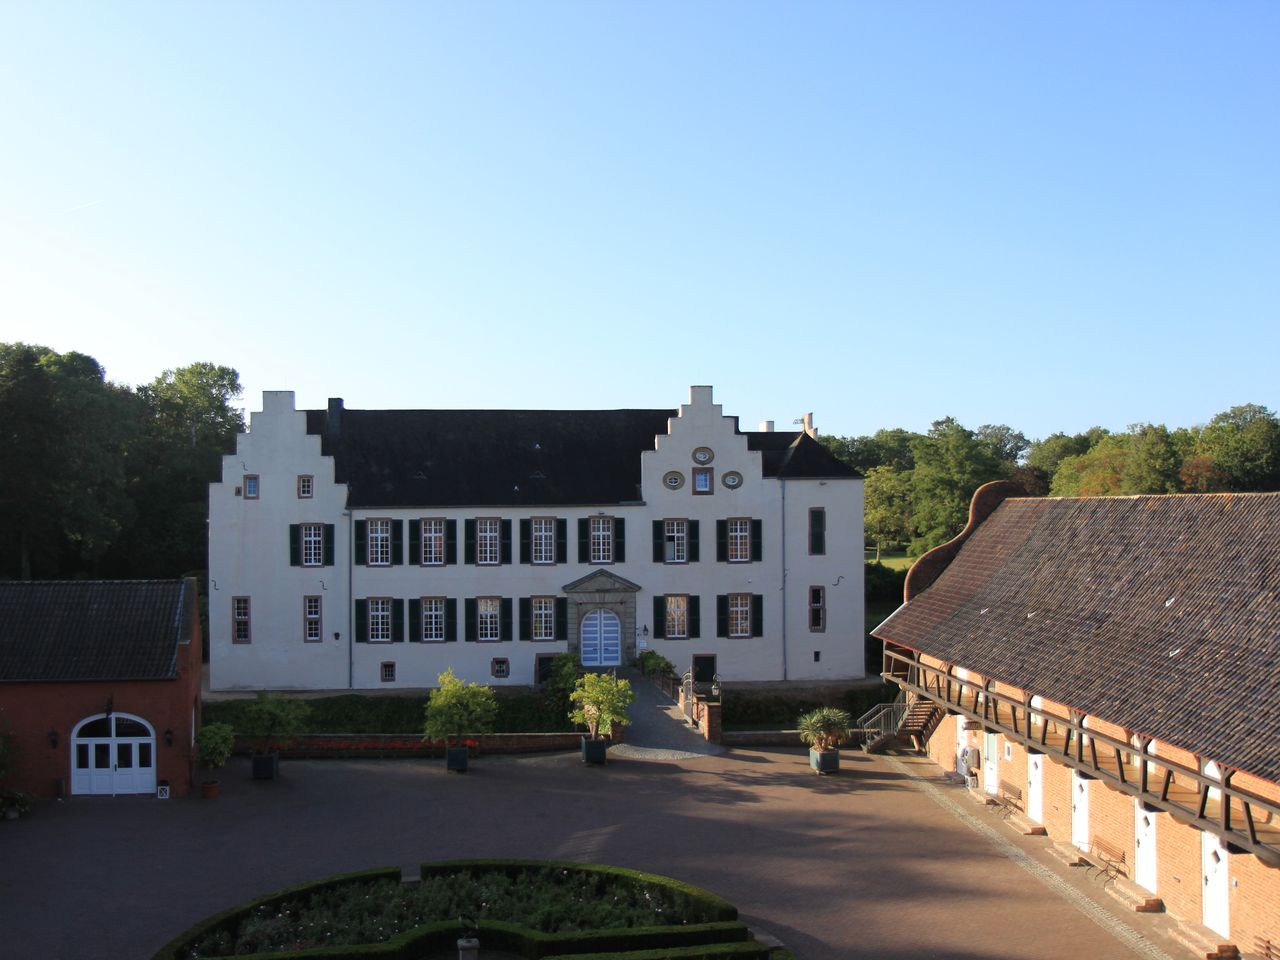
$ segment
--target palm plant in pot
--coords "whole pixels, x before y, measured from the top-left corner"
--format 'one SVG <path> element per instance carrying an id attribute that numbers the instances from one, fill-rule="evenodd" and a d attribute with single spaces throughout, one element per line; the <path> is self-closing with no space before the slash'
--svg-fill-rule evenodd
<path id="1" fill-rule="evenodd" d="M 839 769 L 839 746 L 848 740 L 851 734 L 852 718 L 848 712 L 839 708 L 827 706 L 816 709 L 801 716 L 797 722 L 801 740 L 810 746 L 810 766 L 819 774 L 835 772 Z"/>
<path id="2" fill-rule="evenodd" d="M 228 723 L 209 723 L 203 725 L 195 739 L 195 746 L 198 763 L 207 771 L 206 778 L 201 782 L 201 796 L 206 799 L 216 798 L 219 791 L 219 782 L 214 776 L 214 771 L 223 767 L 231 755 L 234 744 L 234 728 Z"/>
<path id="3" fill-rule="evenodd" d="M 626 724 L 628 708 L 635 698 L 628 681 L 606 673 L 588 673 L 578 679 L 569 700 L 576 705 L 568 715 L 574 723 L 585 725 L 589 733 L 581 741 L 583 763 L 606 763 L 608 742 L 605 737 L 611 734 L 614 724 Z"/>
<path id="4" fill-rule="evenodd" d="M 304 701 L 288 698 L 276 693 L 259 691 L 255 700 L 245 706 L 241 732 L 257 741 L 252 757 L 252 775 L 254 779 L 276 779 L 279 771 L 279 754 L 277 738 L 300 733 L 303 729 L 311 707 Z"/>
<path id="5" fill-rule="evenodd" d="M 461 741 L 465 735 L 491 733 L 497 711 L 497 705 L 492 688 L 474 683 L 464 683 L 451 668 L 437 676 L 437 688 L 431 694 L 425 708 L 423 740 L 444 741 L 447 770 L 462 773 L 468 770 L 468 747 Z"/>

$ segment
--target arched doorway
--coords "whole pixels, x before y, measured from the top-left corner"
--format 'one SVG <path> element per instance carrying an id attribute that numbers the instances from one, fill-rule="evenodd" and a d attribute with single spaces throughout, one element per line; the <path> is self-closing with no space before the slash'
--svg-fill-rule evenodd
<path id="1" fill-rule="evenodd" d="M 581 662 L 584 667 L 604 667 L 621 665 L 621 623 L 617 615 L 608 610 L 598 609 L 588 612 L 582 619 L 580 629 L 580 648 Z"/>
<path id="2" fill-rule="evenodd" d="M 153 727 L 142 718 L 128 714 L 100 714 L 83 719 L 77 724 L 72 735 L 72 766 L 71 793 L 77 795 L 108 795 L 154 793 L 156 787 L 155 764 L 155 736 Z"/>

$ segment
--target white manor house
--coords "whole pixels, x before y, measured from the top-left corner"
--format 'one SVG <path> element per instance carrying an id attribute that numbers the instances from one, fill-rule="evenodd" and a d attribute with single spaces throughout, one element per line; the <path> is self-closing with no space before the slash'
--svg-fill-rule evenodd
<path id="1" fill-rule="evenodd" d="M 464 679 L 493 684 L 533 685 L 554 656 L 570 651 L 589 668 L 623 665 L 650 648 L 698 678 L 749 681 L 854 679 L 864 677 L 863 481 L 817 442 L 810 415 L 799 432 L 775 432 L 771 421 L 747 433 L 713 401 L 711 386 L 695 386 L 679 410 L 353 410 L 334 398 L 322 410 L 296 410 L 292 391 L 268 391 L 209 492 L 209 676 L 212 689 L 357 689 L 434 686 L 437 674 L 450 666 Z"/>

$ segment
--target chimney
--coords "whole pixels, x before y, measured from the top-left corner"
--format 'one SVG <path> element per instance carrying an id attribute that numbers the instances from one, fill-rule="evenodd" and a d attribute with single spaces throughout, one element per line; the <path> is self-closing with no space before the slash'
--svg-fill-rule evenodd
<path id="1" fill-rule="evenodd" d="M 812 412 L 804 413 L 802 420 L 804 432 L 812 438 L 816 438 L 817 434 L 813 424 L 813 416 Z"/>
<path id="2" fill-rule="evenodd" d="M 325 432 L 326 439 L 333 441 L 339 440 L 341 436 L 344 402 L 342 398 L 329 398 Z"/>
<path id="3" fill-rule="evenodd" d="M 775 422 L 772 420 L 763 420 L 759 422 L 758 432 L 766 433 L 770 433 L 774 432 L 775 426 Z"/>

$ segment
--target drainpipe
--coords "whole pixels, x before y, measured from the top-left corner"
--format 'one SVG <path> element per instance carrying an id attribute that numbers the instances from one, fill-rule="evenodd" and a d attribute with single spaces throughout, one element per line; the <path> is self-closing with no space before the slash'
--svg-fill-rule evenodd
<path id="1" fill-rule="evenodd" d="M 349 672 L 348 685 L 349 689 L 354 689 L 354 649 L 353 645 L 354 629 L 354 610 L 353 587 L 354 559 L 354 529 L 352 515 L 352 511 L 343 511 L 348 520 L 348 560 L 347 564 L 348 578 L 348 591 L 347 595 L 348 607 L 348 664 Z"/>
<path id="2" fill-rule="evenodd" d="M 780 545 L 781 563 L 781 609 L 782 621 L 781 642 L 782 664 L 782 678 L 785 682 L 788 678 L 787 633 L 787 564 L 786 541 L 787 520 L 786 511 L 786 479 L 780 477 L 781 501 L 781 541 Z"/>

